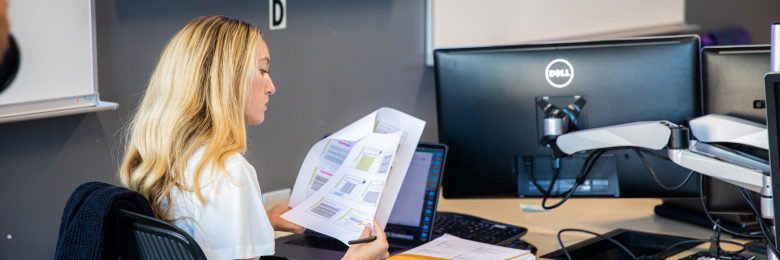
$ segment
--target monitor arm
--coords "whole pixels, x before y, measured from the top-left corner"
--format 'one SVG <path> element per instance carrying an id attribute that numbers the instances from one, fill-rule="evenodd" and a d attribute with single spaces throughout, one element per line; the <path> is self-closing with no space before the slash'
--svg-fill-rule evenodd
<path id="1" fill-rule="evenodd" d="M 755 123 L 740 119 L 721 115 L 707 115 L 690 121 L 691 129 L 665 121 L 646 121 L 578 131 L 572 132 L 558 136 L 556 142 L 557 147 L 565 154 L 569 155 L 579 152 L 604 148 L 621 147 L 638 147 L 656 150 L 667 148 L 669 158 L 674 162 L 688 169 L 726 181 L 757 192 L 763 187 L 763 176 L 769 173 L 769 165 L 764 161 L 759 161 L 709 143 L 738 143 L 764 149 L 768 146 L 766 127 Z M 694 139 L 689 138 L 689 132 L 693 132 Z"/>
<path id="2" fill-rule="evenodd" d="M 537 100 L 537 105 L 545 116 L 543 120 L 544 133 L 540 144 L 553 149 L 552 169 L 560 169 L 560 158 L 579 152 L 599 149 L 621 147 L 632 147 L 656 150 L 667 148 L 667 155 L 670 160 L 683 167 L 739 186 L 761 194 L 761 213 L 763 218 L 774 219 L 770 170 L 768 161 L 717 145 L 717 143 L 733 143 L 746 145 L 768 151 L 768 133 L 765 125 L 729 116 L 713 114 L 693 119 L 689 122 L 690 128 L 679 126 L 668 121 L 647 121 L 583 130 L 579 130 L 576 126 L 577 118 L 586 103 L 582 96 L 575 96 L 574 102 L 562 109 L 551 104 L 546 97 Z"/>
<path id="3" fill-rule="evenodd" d="M 761 209 L 763 217 L 773 219 L 770 168 L 767 161 L 757 158 L 714 144 L 715 143 L 734 143 L 746 145 L 761 149 L 768 150 L 768 138 L 766 126 L 738 118 L 713 114 L 690 120 L 690 129 L 665 121 L 646 121 L 577 131 L 558 135 L 554 144 L 565 155 L 591 150 L 619 147 L 635 147 L 656 150 L 668 148 L 667 156 L 675 163 L 685 168 L 761 193 Z M 691 138 L 690 131 L 695 138 Z"/>

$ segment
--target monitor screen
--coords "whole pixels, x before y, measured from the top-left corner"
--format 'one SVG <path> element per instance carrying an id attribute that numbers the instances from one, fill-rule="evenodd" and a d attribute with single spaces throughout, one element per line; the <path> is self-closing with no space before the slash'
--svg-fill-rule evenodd
<path id="1" fill-rule="evenodd" d="M 439 141 L 449 146 L 449 170 L 443 184 L 443 195 L 448 198 L 489 197 L 533 197 L 542 195 L 531 182 L 530 173 L 544 186 L 552 179 L 551 158 L 552 150 L 539 142 L 544 135 L 543 120 L 545 115 L 536 104 L 542 99 L 562 109 L 581 97 L 586 101 L 576 124 L 579 129 L 588 129 L 641 121 L 667 120 L 680 125 L 687 119 L 701 115 L 700 73 L 699 64 L 700 45 L 698 36 L 669 36 L 647 38 L 448 49 L 437 49 L 434 54 L 438 113 Z M 609 151 L 596 161 L 585 183 L 577 188 L 574 196 L 637 197 L 698 197 L 698 174 L 678 191 L 666 191 L 656 183 L 638 156 L 631 150 Z M 682 182 L 691 172 L 671 162 L 655 158 L 648 158 L 650 164 L 661 180 L 669 186 Z M 562 159 L 559 179 L 553 190 L 566 190 L 571 186 L 588 155 L 576 155 Z"/>
<path id="2" fill-rule="evenodd" d="M 404 241 L 427 242 L 430 238 L 438 194 L 439 185 L 445 156 L 445 151 L 442 146 L 430 145 L 420 145 L 416 149 L 389 219 L 385 231 L 389 240 Z"/>

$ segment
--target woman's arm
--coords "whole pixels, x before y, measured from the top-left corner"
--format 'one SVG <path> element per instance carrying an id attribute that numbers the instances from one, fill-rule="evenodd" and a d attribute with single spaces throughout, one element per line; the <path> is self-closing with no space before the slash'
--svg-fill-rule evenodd
<path id="1" fill-rule="evenodd" d="M 305 232 L 305 228 L 290 222 L 281 218 L 280 216 L 288 211 L 293 209 L 286 204 L 275 205 L 272 209 L 266 211 L 269 220 L 274 231 L 281 231 L 292 232 L 298 234 Z M 254 258 L 249 258 L 247 259 L 235 259 L 238 260 L 254 260 Z"/>
<path id="2" fill-rule="evenodd" d="M 292 209 L 286 204 L 281 204 L 275 206 L 271 209 L 267 211 L 268 218 L 272 226 L 275 231 L 282 231 L 295 233 L 300 234 L 304 232 L 306 228 L 288 221 L 280 217 L 283 214 Z"/>

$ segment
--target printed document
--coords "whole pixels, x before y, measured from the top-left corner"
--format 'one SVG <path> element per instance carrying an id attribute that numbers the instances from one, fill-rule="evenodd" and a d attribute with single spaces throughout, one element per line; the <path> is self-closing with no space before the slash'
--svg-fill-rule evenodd
<path id="1" fill-rule="evenodd" d="M 448 259 L 457 260 L 533 260 L 537 258 L 528 251 L 492 245 L 463 239 L 447 234 L 427 243 L 392 257 L 388 260 L 444 260 Z"/>
<path id="2" fill-rule="evenodd" d="M 315 144 L 310 150 L 303 162 L 294 186 L 289 204 L 294 209 L 282 215 L 284 219 L 313 230 L 336 238 L 346 243 L 359 237 L 364 227 L 376 217 L 381 226 L 385 226 L 424 128 L 425 122 L 396 110 L 388 108 L 381 108 Z"/>

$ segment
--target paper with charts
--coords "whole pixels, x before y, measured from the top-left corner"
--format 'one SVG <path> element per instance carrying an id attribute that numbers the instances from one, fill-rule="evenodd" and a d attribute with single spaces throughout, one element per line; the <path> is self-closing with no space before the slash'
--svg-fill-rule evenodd
<path id="1" fill-rule="evenodd" d="M 358 238 L 367 224 L 375 217 L 381 225 L 385 225 L 396 199 L 425 125 L 424 121 L 390 108 L 381 108 L 318 142 L 309 151 L 301 167 L 292 192 L 289 205 L 294 208 L 280 217 L 302 226 L 333 237 L 345 243 Z"/>
<path id="2" fill-rule="evenodd" d="M 468 240 L 447 234 L 427 243 L 392 257 L 388 260 L 444 260 L 448 259 L 457 260 L 533 260 L 537 258 L 528 251 L 487 244 Z"/>

